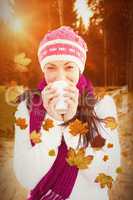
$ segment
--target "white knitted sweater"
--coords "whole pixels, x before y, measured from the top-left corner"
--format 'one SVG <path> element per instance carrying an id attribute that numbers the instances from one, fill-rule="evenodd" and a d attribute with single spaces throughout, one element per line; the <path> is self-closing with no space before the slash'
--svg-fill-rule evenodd
<path id="1" fill-rule="evenodd" d="M 37 144 L 32 147 L 30 142 L 29 135 L 29 114 L 25 100 L 18 105 L 18 108 L 15 114 L 15 118 L 25 118 L 28 124 L 27 128 L 22 130 L 20 127 L 15 124 L 15 137 L 14 150 L 13 165 L 15 174 L 20 183 L 26 188 L 30 190 L 34 188 L 39 181 L 48 171 L 51 167 L 56 158 L 58 151 L 58 147 L 61 141 L 62 130 L 64 135 L 65 141 L 68 147 L 76 148 L 78 143 L 79 135 L 75 136 L 71 135 L 68 128 L 62 129 L 59 125 L 62 121 L 57 121 L 47 114 L 45 118 L 49 118 L 53 120 L 55 126 L 48 131 L 46 131 L 41 127 L 40 133 L 42 142 Z M 104 173 L 110 176 L 115 180 L 117 175 L 116 168 L 120 166 L 120 150 L 119 137 L 117 129 L 113 130 L 104 126 L 102 123 L 100 127 L 99 125 L 100 132 L 106 140 L 105 146 L 100 150 L 96 151 L 89 146 L 87 149 L 86 154 L 93 155 L 94 158 L 88 169 L 84 170 L 79 170 L 78 176 L 75 184 L 69 200 L 79 200 L 81 199 L 86 200 L 92 199 L 90 200 L 108 200 L 108 187 L 102 188 L 100 187 L 99 183 L 96 183 L 95 180 L 99 173 Z M 112 97 L 107 95 L 95 105 L 95 110 L 98 117 L 103 118 L 110 116 L 117 118 L 116 107 Z M 50 157 L 48 153 L 50 149 L 54 149 L 56 154 Z M 106 162 L 102 159 L 106 155 L 110 158 Z M 113 148 L 108 148 L 107 145 L 109 143 L 113 144 Z"/>

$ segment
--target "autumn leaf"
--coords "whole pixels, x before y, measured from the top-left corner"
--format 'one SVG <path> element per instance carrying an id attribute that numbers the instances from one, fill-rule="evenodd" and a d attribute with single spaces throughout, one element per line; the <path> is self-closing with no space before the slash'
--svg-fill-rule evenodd
<path id="1" fill-rule="evenodd" d="M 15 117 L 15 121 L 16 125 L 20 127 L 20 129 L 26 129 L 28 125 L 27 126 L 26 119 L 24 118 L 18 118 L 16 119 Z"/>
<path id="2" fill-rule="evenodd" d="M 55 126 L 54 125 L 53 120 L 49 119 L 47 119 L 43 122 L 45 123 L 42 125 L 44 130 L 48 131 L 50 127 L 51 128 Z"/>
<path id="3" fill-rule="evenodd" d="M 87 169 L 89 164 L 90 164 L 93 159 L 93 155 L 92 157 L 91 155 L 85 156 L 85 150 L 84 148 L 80 148 L 77 152 L 72 148 L 71 147 L 68 151 L 67 157 L 66 159 L 67 163 L 71 166 L 77 166 L 77 168 L 82 169 Z"/>
<path id="4" fill-rule="evenodd" d="M 73 148 L 69 148 L 67 155 L 67 159 L 66 159 L 69 165 L 71 166 L 75 165 L 76 152 Z"/>
<path id="5" fill-rule="evenodd" d="M 115 118 L 113 117 L 105 117 L 107 118 L 103 119 L 103 123 L 104 122 L 106 127 L 111 129 L 112 130 L 116 128 L 117 128 L 118 125 Z"/>
<path id="6" fill-rule="evenodd" d="M 21 54 L 17 54 L 14 59 L 14 61 L 15 63 L 20 65 L 25 66 L 29 65 L 31 63 L 31 59 L 30 58 L 26 58 L 26 54 L 24 53 L 19 53 Z"/>
<path id="7" fill-rule="evenodd" d="M 100 135 L 98 135 L 94 137 L 92 141 L 90 141 L 91 147 L 96 150 L 101 150 L 101 148 L 105 145 L 105 141 L 107 141 Z"/>
<path id="8" fill-rule="evenodd" d="M 79 162 L 78 160 L 77 165 L 77 167 L 80 169 L 87 169 L 88 168 L 88 164 L 89 166 L 93 159 L 93 156 L 89 155 L 85 157 Z"/>
<path id="9" fill-rule="evenodd" d="M 53 149 L 49 150 L 48 154 L 50 155 L 48 156 L 55 156 L 55 151 L 56 150 Z"/>
<path id="10" fill-rule="evenodd" d="M 114 145 L 112 143 L 108 143 L 107 146 L 107 148 L 113 148 Z"/>
<path id="11" fill-rule="evenodd" d="M 94 93 L 96 99 L 101 100 L 103 97 L 104 99 L 104 96 L 108 94 L 105 88 L 95 88 Z"/>
<path id="12" fill-rule="evenodd" d="M 116 173 L 118 174 L 123 172 L 123 170 L 121 166 L 116 168 Z"/>
<path id="13" fill-rule="evenodd" d="M 10 86 L 9 84 L 7 91 L 6 90 L 7 103 L 10 103 L 8 104 L 13 103 L 14 103 L 14 106 L 16 104 L 16 100 L 18 97 L 19 96 L 24 93 L 25 90 L 23 86 L 17 86 L 19 85 L 14 86 L 16 85 L 12 86 L 14 85 Z"/>
<path id="14" fill-rule="evenodd" d="M 32 142 L 36 144 L 41 142 L 41 137 L 40 133 L 36 132 L 37 131 L 32 131 L 31 135 L 30 133 L 30 138 Z"/>
<path id="15" fill-rule="evenodd" d="M 87 133 L 88 131 L 88 123 L 84 123 L 77 119 L 75 121 L 70 123 L 69 125 L 70 133 L 74 136 L 79 135 L 77 134 L 82 134 L 82 135 Z"/>
<path id="16" fill-rule="evenodd" d="M 104 155 L 103 160 L 103 161 L 107 162 L 105 161 L 109 160 L 109 156 L 108 155 Z"/>
<path id="17" fill-rule="evenodd" d="M 113 178 L 112 177 L 107 175 L 103 173 L 98 173 L 100 174 L 96 177 L 95 182 L 100 184 L 101 189 L 102 188 L 105 188 L 107 186 L 110 190 L 112 186 Z"/>

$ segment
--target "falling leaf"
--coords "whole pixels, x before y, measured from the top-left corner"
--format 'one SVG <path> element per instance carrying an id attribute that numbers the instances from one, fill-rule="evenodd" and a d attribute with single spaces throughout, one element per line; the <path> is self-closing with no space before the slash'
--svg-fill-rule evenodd
<path id="1" fill-rule="evenodd" d="M 123 170 L 121 166 L 116 168 L 116 173 L 118 173 L 118 174 L 123 172 Z"/>
<path id="2" fill-rule="evenodd" d="M 75 121 L 70 123 L 69 125 L 70 133 L 74 136 L 79 135 L 77 134 L 82 134 L 82 135 L 87 133 L 88 131 L 88 123 L 82 123 L 80 120 L 76 119 Z"/>
<path id="3" fill-rule="evenodd" d="M 94 136 L 96 137 L 92 139 L 94 140 L 90 141 L 90 143 L 92 148 L 96 150 L 99 150 L 104 146 L 105 145 L 105 141 L 107 141 L 100 135 L 96 135 L 98 136 Z M 100 148 L 100 149 L 99 149 L 99 148 Z"/>
<path id="4" fill-rule="evenodd" d="M 113 178 L 112 177 L 103 173 L 98 173 L 100 174 L 96 177 L 95 182 L 100 184 L 101 189 L 102 188 L 105 188 L 107 186 L 110 190 L 112 186 Z"/>
<path id="5" fill-rule="evenodd" d="M 107 162 L 105 161 L 109 160 L 109 156 L 108 155 L 104 155 L 103 160 L 103 161 Z"/>
<path id="6" fill-rule="evenodd" d="M 87 169 L 88 167 L 89 166 L 93 159 L 93 155 L 92 157 L 91 155 L 85 156 L 85 150 L 84 148 L 80 148 L 77 152 L 72 148 L 71 147 L 68 151 L 67 158 L 66 160 L 69 165 L 72 166 L 77 166 L 77 168 L 82 169 Z"/>
<path id="7" fill-rule="evenodd" d="M 28 125 L 27 126 L 26 119 L 24 118 L 18 118 L 16 119 L 15 117 L 15 121 L 16 125 L 20 127 L 20 129 L 26 129 Z"/>
<path id="8" fill-rule="evenodd" d="M 66 159 L 69 165 L 71 166 L 75 165 L 75 162 L 76 152 L 73 148 L 69 148 L 69 150 L 67 154 L 67 159 Z"/>
<path id="9" fill-rule="evenodd" d="M 108 143 L 107 146 L 107 148 L 113 148 L 114 145 L 112 143 Z"/>
<path id="10" fill-rule="evenodd" d="M 11 102 L 12 103 L 15 105 L 16 100 L 18 96 L 22 94 L 24 91 L 24 87 L 22 86 L 9 86 L 7 90 L 6 91 L 6 102 L 9 103 L 9 106 Z"/>
<path id="11" fill-rule="evenodd" d="M 47 119 L 43 122 L 45 123 L 42 125 L 44 130 L 48 131 L 50 127 L 51 128 L 54 127 L 54 123 L 53 120 L 49 119 Z"/>
<path id="12" fill-rule="evenodd" d="M 95 89 L 95 94 L 94 94 L 96 98 L 96 99 L 100 100 L 104 98 L 105 95 L 107 95 L 107 93 L 105 89 L 103 88 L 99 88 L 101 89 L 97 89 L 97 92 Z"/>
<path id="13" fill-rule="evenodd" d="M 56 154 L 55 155 L 55 151 L 56 150 L 53 149 L 49 150 L 48 154 L 50 155 L 48 156 L 55 156 Z"/>
<path id="14" fill-rule="evenodd" d="M 106 127 L 111 129 L 112 130 L 116 128 L 117 128 L 118 125 L 115 118 L 113 117 L 107 117 L 102 121 L 104 122 Z"/>
<path id="15" fill-rule="evenodd" d="M 25 66 L 29 65 L 31 63 L 31 59 L 30 58 L 26 58 L 26 54 L 25 53 L 21 53 L 17 55 L 16 55 L 14 59 L 14 61 L 15 63 L 20 65 Z"/>
<path id="16" fill-rule="evenodd" d="M 31 135 L 30 133 L 30 138 L 33 143 L 36 144 L 41 142 L 41 134 L 35 131 L 32 131 Z"/>

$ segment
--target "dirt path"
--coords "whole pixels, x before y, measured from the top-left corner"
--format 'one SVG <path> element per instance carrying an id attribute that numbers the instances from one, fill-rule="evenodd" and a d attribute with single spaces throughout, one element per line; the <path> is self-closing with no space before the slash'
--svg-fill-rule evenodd
<path id="1" fill-rule="evenodd" d="M 13 154 L 13 142 L 12 140 L 8 140 L 4 138 L 1 137 L 0 140 L 0 195 L 2 198 L 2 200 L 25 200 L 27 195 L 27 191 L 23 188 L 20 185 L 16 179 L 16 178 L 13 172 L 12 156 Z"/>

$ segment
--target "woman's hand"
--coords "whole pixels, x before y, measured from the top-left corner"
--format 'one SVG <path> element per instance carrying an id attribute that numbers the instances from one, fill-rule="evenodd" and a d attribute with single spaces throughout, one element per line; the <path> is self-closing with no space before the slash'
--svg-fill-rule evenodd
<path id="1" fill-rule="evenodd" d="M 78 98 L 79 92 L 77 88 L 71 83 L 69 83 L 68 87 L 64 89 L 64 96 L 63 94 L 66 104 L 67 102 L 68 108 L 66 115 L 65 113 L 62 119 L 62 115 L 58 113 L 59 112 L 55 110 L 56 104 L 60 95 L 56 89 L 52 88 L 52 83 L 49 83 L 42 92 L 43 105 L 47 111 L 47 113 L 51 116 L 56 120 L 60 121 L 62 120 L 67 121 L 73 118 L 76 113 L 78 104 Z"/>
<path id="2" fill-rule="evenodd" d="M 56 120 L 60 121 L 62 120 L 62 116 L 60 114 L 59 115 L 55 109 L 56 104 L 58 100 L 59 94 L 56 89 L 52 88 L 52 83 L 49 83 L 44 89 L 41 94 L 42 94 L 43 104 L 43 105 L 46 110 L 48 114 Z"/>

